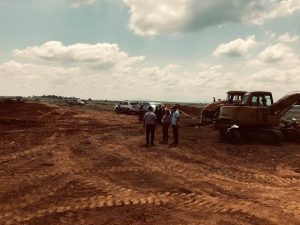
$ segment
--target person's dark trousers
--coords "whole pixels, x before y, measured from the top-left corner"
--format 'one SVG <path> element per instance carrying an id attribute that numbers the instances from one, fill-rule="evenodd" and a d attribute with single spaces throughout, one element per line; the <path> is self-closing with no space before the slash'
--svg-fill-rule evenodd
<path id="1" fill-rule="evenodd" d="M 163 137 L 163 143 L 167 144 L 168 142 L 168 134 L 169 124 L 164 124 L 162 125 Z"/>
<path id="2" fill-rule="evenodd" d="M 144 116 L 144 111 L 140 110 L 139 113 L 139 120 L 142 121 Z"/>
<path id="3" fill-rule="evenodd" d="M 155 144 L 154 143 L 155 126 L 156 125 L 151 124 L 147 124 L 146 127 L 146 142 L 148 146 L 149 144 L 149 137 L 151 134 L 151 145 Z"/>
<path id="4" fill-rule="evenodd" d="M 174 143 L 173 144 L 177 145 L 178 143 L 178 129 L 179 129 L 178 125 L 172 125 L 173 133 Z"/>

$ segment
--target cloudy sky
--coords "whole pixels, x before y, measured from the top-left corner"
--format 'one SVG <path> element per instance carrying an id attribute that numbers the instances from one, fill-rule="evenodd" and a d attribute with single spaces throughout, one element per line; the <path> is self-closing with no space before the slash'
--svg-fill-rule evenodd
<path id="1" fill-rule="evenodd" d="M 223 98 L 227 90 L 263 90 L 272 91 L 277 99 L 290 91 L 300 91 L 300 0 L 88 0 L 0 0 L 0 95 L 21 95 L 26 96 L 48 94 L 52 94 L 85 98 L 118 100 L 125 99 L 143 99 L 198 102 L 209 102 L 214 97 Z"/>

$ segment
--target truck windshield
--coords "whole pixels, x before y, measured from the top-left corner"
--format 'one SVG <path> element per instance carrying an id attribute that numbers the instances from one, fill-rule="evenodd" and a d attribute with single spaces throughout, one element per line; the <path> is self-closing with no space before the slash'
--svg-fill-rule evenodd
<path id="1" fill-rule="evenodd" d="M 247 104 L 248 98 L 249 98 L 249 94 L 245 94 L 242 99 L 241 103 L 243 104 Z"/>

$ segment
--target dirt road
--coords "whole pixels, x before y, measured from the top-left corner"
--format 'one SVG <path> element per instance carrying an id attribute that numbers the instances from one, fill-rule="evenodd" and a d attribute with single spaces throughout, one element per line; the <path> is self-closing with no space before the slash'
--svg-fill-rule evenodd
<path id="1" fill-rule="evenodd" d="M 217 133 L 209 127 L 192 128 L 183 126 L 180 130 L 180 145 L 175 149 L 159 143 L 162 131 L 158 130 L 156 146 L 149 148 L 143 147 L 144 139 L 142 127 L 135 116 L 124 115 L 105 110 L 94 110 L 42 104 L 0 104 L 0 224 L 158 224 L 244 225 L 248 224 L 259 225 L 293 225 L 300 224 L 300 146 L 296 144 L 284 144 L 280 146 L 272 146 L 260 143 L 237 146 L 217 142 Z"/>

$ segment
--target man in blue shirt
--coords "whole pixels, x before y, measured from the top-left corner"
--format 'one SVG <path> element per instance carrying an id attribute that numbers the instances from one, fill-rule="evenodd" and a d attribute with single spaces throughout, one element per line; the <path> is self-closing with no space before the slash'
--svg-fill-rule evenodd
<path id="1" fill-rule="evenodd" d="M 178 109 L 176 105 L 175 104 L 172 108 L 172 113 L 171 120 L 173 132 L 173 135 L 174 141 L 172 145 L 174 146 L 178 145 L 178 138 L 179 122 L 179 115 L 180 117 Z"/>

